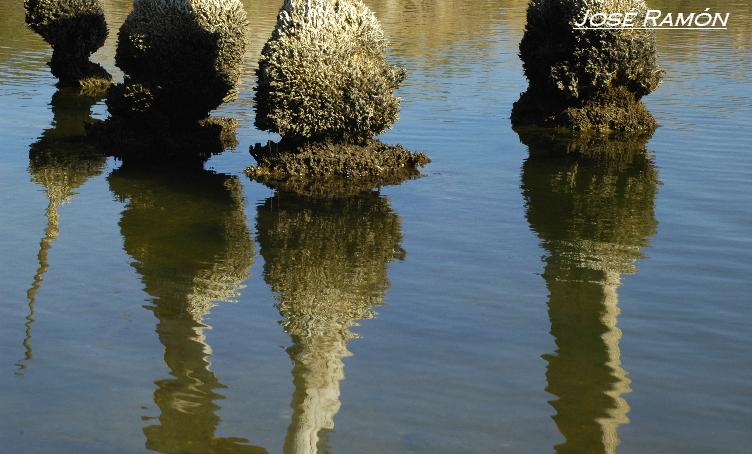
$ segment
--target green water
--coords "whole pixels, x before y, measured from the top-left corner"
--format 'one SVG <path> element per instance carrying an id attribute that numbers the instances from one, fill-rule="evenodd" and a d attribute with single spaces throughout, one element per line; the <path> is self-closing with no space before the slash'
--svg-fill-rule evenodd
<path id="1" fill-rule="evenodd" d="M 568 142 L 536 130 L 513 132 L 508 119 L 512 104 L 526 87 L 516 49 L 524 26 L 525 1 L 369 1 L 393 43 L 390 58 L 408 69 L 400 123 L 381 139 L 429 153 L 433 160 L 423 178 L 353 198 L 317 202 L 273 191 L 244 177 L 241 170 L 253 162 L 247 147 L 276 137 L 253 129 L 252 90 L 256 57 L 274 25 L 279 2 L 245 1 L 252 26 L 240 97 L 217 113 L 239 119 L 238 146 L 190 172 L 144 171 L 104 158 L 83 142 L 83 122 L 108 115 L 102 102 L 57 89 L 46 65 L 51 53 L 47 45 L 24 26 L 22 3 L 3 0 L 0 4 L 0 416 L 0 452 L 48 452 L 495 453 L 499 452 L 624 453 L 747 453 L 752 442 L 752 239 L 752 129 L 752 7 L 746 2 L 648 2 L 667 11 L 700 11 L 707 7 L 732 13 L 728 31 L 659 31 L 658 46 L 667 80 L 645 101 L 662 126 L 651 139 L 598 145 Z M 131 9 L 129 0 L 105 0 L 111 38 L 94 58 L 120 78 L 113 58 L 117 28 Z M 557 153 L 568 146 L 614 155 L 611 159 L 574 159 Z"/>

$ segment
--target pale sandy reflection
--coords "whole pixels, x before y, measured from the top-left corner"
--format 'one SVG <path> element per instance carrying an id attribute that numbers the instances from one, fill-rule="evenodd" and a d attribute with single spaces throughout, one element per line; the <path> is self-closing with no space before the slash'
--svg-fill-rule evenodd
<path id="1" fill-rule="evenodd" d="M 164 360 L 171 377 L 155 380 L 154 402 L 160 413 L 158 417 L 145 417 L 146 425 L 143 429 L 147 449 L 165 453 L 184 452 L 232 452 L 265 453 L 265 449 L 254 446 L 245 438 L 215 436 L 220 422 L 218 401 L 224 398 L 219 392 L 224 386 L 212 370 L 210 361 L 212 350 L 206 338 L 207 325 L 205 319 L 217 303 L 235 301 L 249 274 L 254 254 L 254 248 L 243 207 L 242 189 L 239 178 L 200 170 L 189 172 L 147 171 L 119 168 L 108 177 L 111 191 L 126 204 L 119 224 L 124 242 L 124 250 L 134 259 L 133 266 L 142 279 L 145 290 L 153 299 L 152 311 L 157 319 L 156 332 L 164 349 Z"/>
<path id="2" fill-rule="evenodd" d="M 102 173 L 106 159 L 87 144 L 84 138 L 84 124 L 91 119 L 91 108 L 100 98 L 84 95 L 73 89 L 61 89 L 54 94 L 50 103 L 53 116 L 52 127 L 43 132 L 37 141 L 30 146 L 28 171 L 32 181 L 42 186 L 47 196 L 48 202 L 45 212 L 46 224 L 37 255 L 38 266 L 31 285 L 27 292 L 28 308 L 25 324 L 24 359 L 18 363 L 19 370 L 25 369 L 33 356 L 32 342 L 32 329 L 35 319 L 37 295 L 42 286 L 45 274 L 49 267 L 48 254 L 60 231 L 59 211 L 61 206 L 73 199 L 77 190 L 91 178 Z"/>
<path id="3" fill-rule="evenodd" d="M 615 453 L 619 444 L 619 427 L 629 422 L 628 414 L 630 409 L 626 396 L 631 391 L 630 380 L 621 360 L 620 342 L 623 335 L 617 324 L 620 312 L 618 291 L 623 276 L 637 273 L 636 263 L 642 256 L 641 250 L 657 230 L 654 205 L 658 182 L 657 173 L 645 149 L 644 141 L 606 145 L 603 156 L 577 157 L 565 150 L 582 149 L 596 153 L 597 141 L 586 144 L 544 139 L 540 133 L 529 137 L 523 132 L 520 139 L 530 147 L 530 156 L 523 165 L 521 187 L 527 206 L 526 215 L 531 229 L 538 235 L 547 254 L 543 276 L 549 291 L 548 303 L 551 332 L 556 344 L 556 352 L 544 355 L 547 364 L 547 391 L 556 397 L 551 403 L 556 412 L 553 418 L 565 441 L 555 447 L 558 452 Z"/>
<path id="4" fill-rule="evenodd" d="M 284 450 L 286 454 L 306 454 L 326 451 L 326 434 L 335 428 L 334 419 L 342 404 L 340 400 L 340 383 L 345 377 L 343 359 L 351 355 L 347 342 L 357 337 L 351 330 L 360 320 L 374 318 L 374 308 L 383 303 L 384 295 L 389 286 L 387 267 L 393 259 L 402 259 L 400 219 L 389 206 L 388 200 L 373 193 L 359 197 L 330 200 L 315 200 L 299 198 L 290 194 L 277 195 L 259 206 L 257 221 L 258 239 L 264 261 L 264 278 L 278 296 L 278 309 L 283 318 L 281 325 L 291 338 L 292 344 L 287 351 L 293 363 L 292 419 L 285 439 Z"/>

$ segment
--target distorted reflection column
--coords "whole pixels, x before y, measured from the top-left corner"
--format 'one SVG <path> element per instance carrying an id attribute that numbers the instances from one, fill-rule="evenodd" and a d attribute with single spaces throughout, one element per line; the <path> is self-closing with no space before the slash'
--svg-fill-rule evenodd
<path id="1" fill-rule="evenodd" d="M 621 363 L 619 344 L 622 334 L 616 323 L 620 312 L 618 292 L 622 276 L 636 273 L 636 261 L 642 257 L 641 250 L 658 228 L 653 208 L 657 185 L 657 173 L 645 149 L 644 142 L 574 143 L 521 134 L 522 141 L 530 147 L 530 156 L 522 168 L 522 191 L 527 203 L 527 218 L 531 228 L 539 236 L 548 255 L 543 275 L 549 291 L 549 314 L 551 329 L 557 348 L 555 353 L 543 355 L 547 362 L 547 391 L 557 396 L 551 404 L 557 412 L 553 418 L 566 441 L 556 447 L 557 452 L 590 453 L 614 453 L 619 443 L 618 427 L 628 422 L 629 406 L 624 396 L 630 391 L 630 380 Z M 578 156 L 576 150 L 588 154 Z"/>
<path id="2" fill-rule="evenodd" d="M 215 433 L 220 422 L 216 401 L 224 397 L 216 391 L 224 387 L 210 368 L 211 348 L 206 341 L 204 330 L 211 328 L 203 321 L 217 302 L 233 302 L 242 284 L 248 277 L 254 254 L 254 249 L 243 208 L 242 189 L 238 178 L 201 170 L 181 173 L 145 172 L 122 168 L 109 175 L 110 191 L 127 203 L 120 222 L 126 252 L 134 259 L 133 266 L 140 275 L 147 293 L 154 298 L 152 309 L 158 320 L 156 331 L 164 348 L 164 360 L 172 378 L 157 380 L 153 399 L 160 410 L 159 422 L 145 427 L 146 448 L 160 452 L 236 452 L 265 453 L 264 449 L 248 445 L 246 438 L 216 438 Z"/>
<path id="3" fill-rule="evenodd" d="M 32 181 L 43 186 L 48 198 L 48 205 L 45 211 L 47 222 L 38 252 L 38 267 L 31 286 L 27 292 L 29 312 L 26 318 L 25 338 L 23 342 L 26 358 L 18 364 L 19 369 L 25 369 L 33 354 L 31 345 L 32 329 L 35 312 L 36 296 L 48 267 L 48 254 L 52 244 L 59 234 L 59 208 L 74 197 L 75 191 L 85 183 L 88 179 L 101 173 L 107 159 L 86 143 L 84 135 L 84 124 L 91 119 L 91 108 L 100 98 L 84 95 L 77 90 L 68 88 L 57 91 L 52 97 L 51 106 L 53 117 L 52 127 L 45 130 L 37 141 L 30 146 L 28 170 Z"/>
<path id="4" fill-rule="evenodd" d="M 281 325 L 293 341 L 288 353 L 293 362 L 294 393 L 291 404 L 293 413 L 284 446 L 286 454 L 306 454 L 326 451 L 325 432 L 334 429 L 334 418 L 340 407 L 340 381 L 345 377 L 343 359 L 351 354 L 346 345 L 357 336 L 349 330 L 360 320 L 374 318 L 373 308 L 381 304 L 388 286 L 387 267 L 390 261 L 403 258 L 399 216 L 389 206 L 388 200 L 374 193 L 351 198 L 317 200 L 284 193 L 267 200 L 258 210 L 257 224 L 258 238 L 265 263 L 264 278 L 278 296 L 278 308 L 283 318 Z"/>

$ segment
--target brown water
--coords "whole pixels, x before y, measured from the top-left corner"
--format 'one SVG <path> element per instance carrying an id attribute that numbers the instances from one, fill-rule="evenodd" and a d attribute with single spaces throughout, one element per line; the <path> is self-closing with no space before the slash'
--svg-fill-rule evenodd
<path id="1" fill-rule="evenodd" d="M 752 440 L 752 313 L 750 309 L 752 172 L 752 6 L 747 2 L 649 1 L 665 11 L 700 11 L 706 7 L 733 13 L 728 31 L 660 31 L 657 40 L 667 80 L 646 102 L 662 126 L 651 140 L 612 144 L 619 159 L 581 161 L 554 154 L 570 145 L 537 130 L 515 134 L 508 121 L 511 105 L 526 87 L 517 53 L 527 3 L 521 0 L 435 1 L 369 0 L 392 42 L 391 58 L 408 69 L 400 123 L 382 139 L 427 152 L 434 159 L 424 178 L 351 199 L 316 202 L 274 192 L 243 177 L 242 169 L 253 162 L 247 147 L 274 137 L 253 128 L 252 91 L 256 58 L 273 27 L 280 2 L 244 1 L 252 24 L 241 96 L 219 112 L 240 119 L 239 147 L 212 159 L 203 171 L 170 174 L 142 171 L 102 158 L 82 141 L 83 121 L 108 115 L 101 101 L 58 90 L 45 64 L 51 53 L 47 45 L 24 26 L 22 3 L 0 1 L 0 347 L 0 450 L 11 452 L 276 452 L 295 453 L 698 452 L 747 453 Z M 130 1 L 105 0 L 111 38 L 95 58 L 120 78 L 114 63 L 115 32 L 129 11 Z"/>

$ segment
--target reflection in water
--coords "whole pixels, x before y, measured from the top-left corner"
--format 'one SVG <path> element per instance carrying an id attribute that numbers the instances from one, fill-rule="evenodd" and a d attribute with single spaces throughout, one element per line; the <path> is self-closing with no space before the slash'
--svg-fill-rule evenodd
<path id="1" fill-rule="evenodd" d="M 156 331 L 164 347 L 164 359 L 172 377 L 157 381 L 153 399 L 161 412 L 158 423 L 145 427 L 146 448 L 160 452 L 238 452 L 263 453 L 264 449 L 251 446 L 243 438 L 221 438 L 214 435 L 220 421 L 216 401 L 224 397 L 216 391 L 224 387 L 210 368 L 211 347 L 206 342 L 204 330 L 210 328 L 203 321 L 217 301 L 234 301 L 243 282 L 248 278 L 254 251 L 243 208 L 242 191 L 238 178 L 201 170 L 192 173 L 170 174 L 132 170 L 123 167 L 111 173 L 109 180 L 111 191 L 127 204 L 120 222 L 126 252 L 134 259 L 134 267 L 141 276 L 147 293 L 154 298 L 153 311 L 158 320 Z"/>
<path id="2" fill-rule="evenodd" d="M 548 253 L 543 275 L 549 291 L 549 317 L 557 348 L 556 353 L 546 355 L 548 391 L 558 397 L 552 404 L 556 411 L 554 419 L 566 441 L 556 447 L 558 452 L 614 453 L 619 443 L 618 427 L 628 422 L 629 406 L 623 396 L 630 391 L 630 381 L 620 359 L 621 330 L 617 327 L 619 289 L 621 276 L 636 273 L 635 263 L 641 256 L 641 249 L 658 228 L 653 208 L 657 185 L 657 174 L 643 144 L 621 144 L 621 159 L 615 161 L 604 158 L 594 142 L 591 149 L 597 157 L 576 156 L 563 150 L 568 144 L 550 140 L 546 146 L 522 133 L 520 139 L 530 147 L 530 156 L 522 168 L 522 191 L 527 203 L 527 219 Z M 607 143 L 607 156 L 616 145 Z"/>
<path id="3" fill-rule="evenodd" d="M 372 192 L 359 197 L 327 200 L 315 200 L 284 193 L 269 199 L 259 207 L 257 220 L 258 238 L 265 263 L 264 278 L 278 296 L 278 309 L 284 318 L 281 324 L 293 341 L 288 353 L 293 361 L 293 380 L 295 389 L 292 401 L 293 416 L 285 442 L 285 453 L 303 454 L 327 451 L 324 431 L 331 431 L 334 427 L 333 419 L 340 407 L 340 382 L 344 377 L 343 359 L 351 354 L 347 348 L 347 342 L 357 336 L 349 330 L 360 320 L 374 317 L 373 307 L 381 304 L 388 286 L 387 265 L 393 259 L 403 259 L 404 251 L 400 248 L 401 232 L 399 217 L 391 209 L 387 200 Z"/>
<path id="4" fill-rule="evenodd" d="M 51 101 L 53 116 L 52 127 L 44 131 L 38 140 L 31 145 L 29 153 L 29 172 L 32 181 L 44 187 L 48 198 L 48 205 L 45 211 L 47 222 L 37 255 L 38 267 L 31 286 L 27 292 L 29 312 L 26 318 L 24 346 L 25 352 L 24 360 L 18 363 L 19 370 L 25 369 L 28 361 L 32 359 L 33 353 L 31 345 L 32 326 L 34 322 L 36 297 L 48 267 L 48 254 L 56 237 L 59 233 L 59 208 L 74 197 L 75 191 L 85 183 L 88 179 L 101 173 L 106 159 L 85 143 L 84 124 L 91 119 L 91 108 L 99 99 L 95 97 L 82 95 L 75 89 L 61 89 L 54 94 Z"/>

